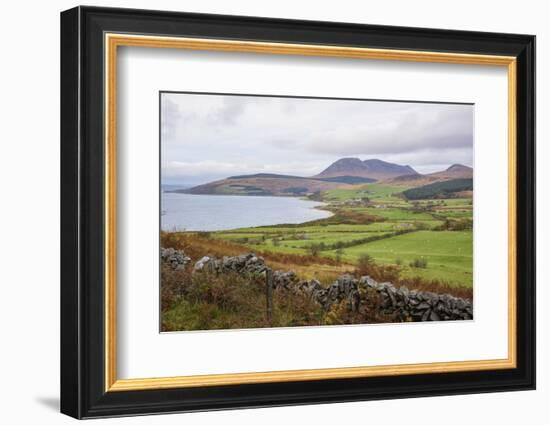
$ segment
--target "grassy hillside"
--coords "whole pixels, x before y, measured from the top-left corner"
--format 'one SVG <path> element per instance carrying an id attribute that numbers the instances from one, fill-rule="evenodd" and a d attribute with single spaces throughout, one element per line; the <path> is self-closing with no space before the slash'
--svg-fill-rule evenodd
<path id="1" fill-rule="evenodd" d="M 315 179 L 330 182 L 335 182 L 352 184 L 367 183 L 372 183 L 376 181 L 376 180 L 371 178 L 358 176 L 338 176 L 334 177 L 330 177 L 318 178 Z"/>
<path id="2" fill-rule="evenodd" d="M 258 174 L 247 176 L 236 176 L 193 187 L 194 188 L 174 191 L 180 193 L 218 195 L 238 195 L 261 196 L 301 196 L 317 192 L 340 188 L 350 188 L 352 186 L 345 182 L 335 181 L 327 181 L 320 179 L 315 179 L 300 177 L 279 175 L 263 174 Z"/>

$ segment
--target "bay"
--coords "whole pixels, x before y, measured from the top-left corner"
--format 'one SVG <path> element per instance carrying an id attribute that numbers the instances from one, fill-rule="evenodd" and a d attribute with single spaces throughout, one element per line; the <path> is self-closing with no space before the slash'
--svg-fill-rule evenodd
<path id="1" fill-rule="evenodd" d="M 217 195 L 198 195 L 164 192 L 161 196 L 161 228 L 165 231 L 211 231 L 235 229 L 239 228 L 280 224 L 295 224 L 330 217 L 332 213 L 316 208 L 324 205 L 323 203 L 291 197 Z"/>

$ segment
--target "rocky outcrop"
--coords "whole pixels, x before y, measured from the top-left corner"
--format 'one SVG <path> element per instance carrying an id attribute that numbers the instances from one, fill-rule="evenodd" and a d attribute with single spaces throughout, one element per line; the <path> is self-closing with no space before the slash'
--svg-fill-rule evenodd
<path id="1" fill-rule="evenodd" d="M 437 294 L 432 292 L 411 290 L 403 286 L 398 288 L 388 282 L 378 282 L 368 276 L 357 278 L 349 274 L 340 275 L 330 286 L 325 287 L 316 279 L 302 280 L 292 271 L 270 271 L 263 258 L 252 253 L 232 257 L 225 256 L 221 259 L 209 256 L 202 257 L 194 264 L 193 271 L 197 273 L 207 272 L 219 274 L 224 273 L 245 273 L 266 276 L 266 282 L 270 282 L 274 291 L 287 291 L 291 294 L 299 294 L 308 296 L 327 310 L 336 303 L 346 302 L 349 310 L 356 312 L 363 308 L 376 308 L 379 313 L 389 316 L 394 321 L 418 321 L 473 320 L 473 306 L 471 301 L 446 294 Z M 161 258 L 174 269 L 185 266 L 190 260 L 183 252 L 168 249 L 161 251 Z"/>

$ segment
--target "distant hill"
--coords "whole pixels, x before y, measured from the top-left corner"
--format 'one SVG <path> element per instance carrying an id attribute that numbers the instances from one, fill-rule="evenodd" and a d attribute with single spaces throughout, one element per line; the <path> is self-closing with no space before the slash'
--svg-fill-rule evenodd
<path id="1" fill-rule="evenodd" d="M 229 195 L 274 196 L 303 196 L 317 192 L 341 188 L 350 188 L 354 185 L 366 184 L 381 181 L 386 184 L 406 187 L 404 188 L 423 186 L 436 182 L 466 178 L 472 178 L 473 172 L 472 168 L 459 164 L 455 164 L 445 170 L 435 173 L 424 175 L 418 173 L 412 167 L 395 164 L 376 159 L 362 161 L 358 158 L 343 158 L 336 161 L 319 174 L 311 177 L 307 177 L 270 173 L 260 173 L 245 175 L 237 175 L 189 188 L 181 188 L 171 191 L 176 193 Z"/>
<path id="2" fill-rule="evenodd" d="M 351 176 L 362 177 L 377 180 L 383 180 L 405 175 L 414 175 L 418 174 L 412 167 L 395 164 L 376 159 L 371 159 L 362 161 L 358 158 L 343 158 L 336 161 L 313 178 L 329 178 L 341 176 Z"/>
<path id="3" fill-rule="evenodd" d="M 473 190 L 473 179 L 455 179 L 451 180 L 441 181 L 418 187 L 406 190 L 402 193 L 408 200 L 427 199 L 433 199 L 454 197 L 459 192 L 468 192 Z"/>
<path id="4" fill-rule="evenodd" d="M 227 177 L 227 179 L 237 180 L 241 179 L 260 178 L 268 178 L 289 179 L 287 178 L 294 179 L 309 179 L 306 177 L 304 177 L 288 175 L 269 173 L 256 173 L 258 174 L 240 175 L 239 175 Z"/>
<path id="5" fill-rule="evenodd" d="M 382 182 L 389 185 L 400 186 L 420 186 L 435 182 L 440 180 L 436 177 L 432 177 L 428 175 L 417 174 L 415 175 L 408 175 L 400 176 L 393 178 L 385 180 Z"/>
<path id="6" fill-rule="evenodd" d="M 473 170 L 471 167 L 465 166 L 461 164 L 454 164 L 445 170 L 438 172 L 429 174 L 429 176 L 438 178 L 459 179 L 473 179 Z"/>
<path id="7" fill-rule="evenodd" d="M 315 180 L 330 182 L 346 183 L 350 184 L 369 183 L 375 182 L 377 180 L 371 178 L 355 176 L 345 175 L 334 177 L 304 177 L 287 175 L 267 173 L 257 173 L 259 174 L 244 175 L 240 175 L 228 177 L 228 179 L 258 178 L 296 179 Z"/>
<path id="8" fill-rule="evenodd" d="M 339 188 L 348 188 L 352 187 L 350 184 L 338 181 L 326 181 L 322 179 L 316 179 L 304 177 L 272 174 L 253 174 L 247 175 L 233 176 L 220 180 L 193 187 L 189 189 L 179 190 L 173 191 L 177 193 L 200 194 L 229 195 L 272 196 L 301 196 L 313 193 L 319 191 L 324 191 Z"/>
<path id="9" fill-rule="evenodd" d="M 473 168 L 459 164 L 455 164 L 442 171 L 428 174 L 405 175 L 386 180 L 384 183 L 392 185 L 401 186 L 417 187 L 441 181 L 444 181 L 456 179 L 473 179 Z"/>

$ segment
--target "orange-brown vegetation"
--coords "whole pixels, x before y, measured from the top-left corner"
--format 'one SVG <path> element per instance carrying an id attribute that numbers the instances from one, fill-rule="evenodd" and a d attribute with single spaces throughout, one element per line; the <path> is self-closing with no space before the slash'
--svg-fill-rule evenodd
<path id="1" fill-rule="evenodd" d="M 294 270 L 301 278 L 308 279 L 315 278 L 324 283 L 330 283 L 339 275 L 353 270 L 353 266 L 329 257 L 295 254 L 291 254 L 259 250 L 255 250 L 256 254 L 262 256 L 269 267 L 275 270 Z M 218 257 L 229 256 L 236 256 L 250 251 L 250 248 L 236 243 L 209 237 L 207 233 L 187 233 L 161 232 L 161 246 L 183 250 L 195 261 L 206 255 Z"/>
<path id="2" fill-rule="evenodd" d="M 393 322 L 395 318 L 382 312 L 378 306 L 379 298 L 375 293 L 357 310 L 350 310 L 345 301 L 333 304 L 327 310 L 303 293 L 289 295 L 288 291 L 274 291 L 272 318 L 268 321 L 266 309 L 265 277 L 230 273 L 218 274 L 205 272 L 193 274 L 191 266 L 181 270 L 172 270 L 170 266 L 163 263 L 161 267 L 161 289 L 162 331 L 213 329 L 236 329 L 266 327 L 310 326 Z M 438 281 L 428 281 L 418 278 L 400 278 L 400 267 L 395 265 L 378 265 L 367 255 L 361 257 L 356 265 L 342 264 L 333 259 L 317 256 L 286 254 L 267 252 L 256 252 L 264 257 L 269 267 L 278 270 L 294 270 L 301 279 L 317 278 L 323 286 L 327 286 L 343 273 L 352 273 L 357 277 L 368 275 L 379 282 L 392 282 L 396 286 L 404 285 L 411 289 L 447 294 L 472 299 L 472 289 L 450 286 Z M 207 234 L 187 233 L 161 233 L 162 247 L 182 250 L 195 261 L 206 255 L 219 257 L 239 255 L 247 251 L 245 246 L 211 237 Z"/>
<path id="3" fill-rule="evenodd" d="M 351 311 L 345 301 L 334 303 L 327 310 L 305 293 L 274 289 L 271 318 L 267 316 L 265 276 L 245 275 L 233 272 L 219 274 L 207 272 L 195 273 L 182 270 L 174 270 L 164 263 L 161 269 L 163 282 L 162 291 L 162 331 L 200 330 L 211 329 L 239 329 L 265 327 L 284 327 L 333 325 L 389 322 L 394 321 L 394 317 L 380 312 L 378 295 L 374 293 L 357 310 Z"/>

